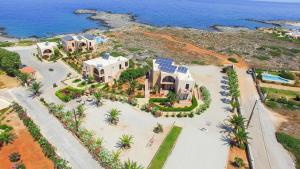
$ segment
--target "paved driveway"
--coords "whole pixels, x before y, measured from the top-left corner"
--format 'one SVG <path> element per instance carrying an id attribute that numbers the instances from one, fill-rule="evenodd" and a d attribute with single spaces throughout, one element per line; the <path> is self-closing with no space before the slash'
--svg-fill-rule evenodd
<path id="1" fill-rule="evenodd" d="M 26 109 L 28 114 L 33 120 L 40 128 L 42 133 L 52 145 L 57 148 L 57 153 L 63 158 L 67 160 L 74 169 L 99 169 L 101 168 L 97 161 L 93 159 L 89 152 L 85 148 L 70 132 L 66 130 L 58 120 L 53 116 L 49 114 L 47 108 L 41 104 L 38 100 L 30 97 L 31 93 L 23 87 L 20 87 L 9 90 L 0 90 L 0 99 L 11 100 L 9 101 L 15 100 Z M 67 67 L 60 63 L 47 63 L 38 61 L 32 54 L 35 51 L 33 47 L 17 47 L 15 48 L 9 48 L 9 50 L 16 51 L 21 55 L 21 59 L 23 63 L 34 68 L 39 72 L 42 77 L 41 80 L 43 84 L 43 95 L 46 99 L 54 102 L 56 98 L 53 93 L 56 90 L 52 88 L 52 83 L 60 81 L 64 79 L 69 71 Z M 55 70 L 53 72 L 49 72 L 48 68 L 52 68 Z"/>
<path id="2" fill-rule="evenodd" d="M 275 134 L 276 130 L 272 122 L 271 117 L 272 112 L 266 108 L 264 106 L 259 100 L 255 110 L 250 124 L 249 131 L 251 139 L 250 142 L 251 151 L 253 155 L 254 161 L 254 167 L 257 169 L 292 169 L 296 167 L 291 157 L 288 153 L 276 139 Z M 238 72 L 241 94 L 241 102 L 242 112 L 244 116 L 248 119 L 255 102 L 259 97 L 257 92 L 253 81 L 250 75 L 246 74 L 246 70 L 242 69 L 237 69 L 237 74 Z"/>
<path id="3" fill-rule="evenodd" d="M 215 66 L 193 66 L 189 69 L 198 84 L 206 86 L 210 91 L 212 100 L 211 107 L 201 115 L 197 116 L 192 119 L 188 118 L 176 119 L 176 123 L 183 126 L 183 130 L 173 151 L 169 157 L 165 165 L 164 169 L 219 169 L 226 168 L 229 147 L 227 143 L 223 138 L 222 128 L 218 127 L 222 124 L 229 114 L 228 109 L 229 105 L 221 101 L 226 98 L 219 93 L 224 90 L 221 88 L 223 79 L 219 68 Z"/>

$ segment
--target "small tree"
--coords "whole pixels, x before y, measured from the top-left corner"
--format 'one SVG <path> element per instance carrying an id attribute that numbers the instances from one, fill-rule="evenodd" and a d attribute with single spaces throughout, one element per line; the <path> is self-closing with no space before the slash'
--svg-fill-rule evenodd
<path id="1" fill-rule="evenodd" d="M 119 110 L 114 108 L 115 109 L 111 109 L 107 114 L 106 113 L 107 119 L 109 122 L 110 123 L 116 125 L 117 125 L 117 124 L 119 121 L 120 112 Z"/>
<path id="2" fill-rule="evenodd" d="M 137 85 L 136 79 L 135 81 L 134 79 L 129 82 L 128 95 L 132 95 L 135 91 L 135 89 Z"/>
<path id="3" fill-rule="evenodd" d="M 42 86 L 41 82 L 34 81 L 31 86 L 30 89 L 33 93 L 34 96 L 39 96 L 41 94 L 41 90 Z"/>
<path id="4" fill-rule="evenodd" d="M 178 102 L 178 100 L 177 96 L 175 92 L 169 91 L 167 95 L 167 99 L 170 104 L 173 105 L 177 100 Z"/>
<path id="5" fill-rule="evenodd" d="M 98 108 L 100 106 L 101 102 L 102 94 L 99 92 L 97 92 L 93 94 L 95 101 L 95 102 Z"/>
<path id="6" fill-rule="evenodd" d="M 143 167 L 139 165 L 135 162 L 133 161 L 127 160 L 124 164 L 122 168 L 123 169 L 143 169 Z"/>
<path id="7" fill-rule="evenodd" d="M 126 149 L 130 149 L 131 148 L 131 144 L 133 144 L 133 140 L 132 142 L 133 136 L 129 135 L 122 135 L 122 136 L 119 140 L 120 149 L 121 148 Z"/>

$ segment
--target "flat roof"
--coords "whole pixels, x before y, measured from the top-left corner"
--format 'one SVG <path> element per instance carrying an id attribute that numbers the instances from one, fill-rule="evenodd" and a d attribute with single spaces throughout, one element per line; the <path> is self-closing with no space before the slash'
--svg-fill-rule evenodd
<path id="1" fill-rule="evenodd" d="M 104 67 L 112 64 L 117 63 L 121 61 L 128 61 L 128 59 L 124 57 L 120 56 L 119 57 L 115 57 L 111 56 L 107 57 L 107 54 L 106 57 L 100 57 L 93 59 L 85 61 L 83 62 L 89 65 L 92 65 L 96 67 Z"/>

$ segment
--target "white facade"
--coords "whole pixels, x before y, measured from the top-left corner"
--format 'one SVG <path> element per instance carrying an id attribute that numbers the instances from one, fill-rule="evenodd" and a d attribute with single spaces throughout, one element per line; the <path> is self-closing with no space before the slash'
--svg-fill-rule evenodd
<path id="1" fill-rule="evenodd" d="M 54 42 L 40 42 L 42 43 L 37 43 L 37 50 L 39 55 L 44 58 L 47 58 L 54 54 L 54 49 L 57 48 L 57 44 Z"/>
<path id="2" fill-rule="evenodd" d="M 83 64 L 83 75 L 85 76 L 89 76 L 93 77 L 96 81 L 106 83 L 113 82 L 114 79 L 118 79 L 122 71 L 126 70 L 129 66 L 129 60 L 126 58 L 121 56 L 117 57 L 110 56 L 109 54 L 105 54 L 104 56 L 86 61 Z"/>
<path id="3" fill-rule="evenodd" d="M 172 59 L 164 58 L 153 59 L 153 69 L 151 73 L 152 87 L 157 86 L 158 86 L 163 90 L 174 90 L 178 96 L 180 100 L 191 100 L 192 98 L 193 93 L 193 89 L 195 85 L 195 81 L 192 77 L 187 67 L 185 66 L 179 65 L 175 65 L 175 64 Z"/>

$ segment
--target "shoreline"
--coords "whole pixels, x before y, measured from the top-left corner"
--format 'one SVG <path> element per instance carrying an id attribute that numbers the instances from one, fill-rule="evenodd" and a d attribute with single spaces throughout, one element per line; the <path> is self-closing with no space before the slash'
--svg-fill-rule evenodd
<path id="1" fill-rule="evenodd" d="M 247 27 L 241 26 L 228 26 L 224 25 L 216 24 L 210 26 L 206 29 L 201 29 L 188 27 L 170 26 L 157 26 L 145 23 L 138 22 L 135 15 L 129 13 L 125 14 L 118 13 L 114 13 L 110 11 L 99 11 L 95 9 L 78 9 L 72 12 L 76 15 L 91 15 L 86 18 L 98 23 L 106 29 L 92 28 L 85 29 L 79 32 L 75 32 L 58 34 L 54 34 L 50 36 L 41 37 L 34 35 L 29 37 L 23 38 L 15 37 L 10 35 L 5 32 L 5 27 L 0 27 L 0 42 L 6 41 L 9 42 L 15 42 L 19 40 L 25 40 L 32 39 L 36 40 L 40 39 L 57 37 L 69 34 L 86 33 L 86 32 L 97 33 L 102 33 L 106 31 L 128 30 L 132 27 L 136 26 L 140 26 L 152 28 L 165 28 L 184 29 L 188 29 L 186 30 L 192 29 L 201 31 L 214 32 L 230 32 L 249 31 L 253 31 L 257 29 L 252 29 Z M 271 20 L 267 21 L 252 19 L 243 19 L 247 21 L 261 23 L 278 27 L 282 27 L 287 25 L 291 26 L 300 27 L 300 21 L 282 20 Z M 263 26 L 258 28 L 264 28 Z"/>

